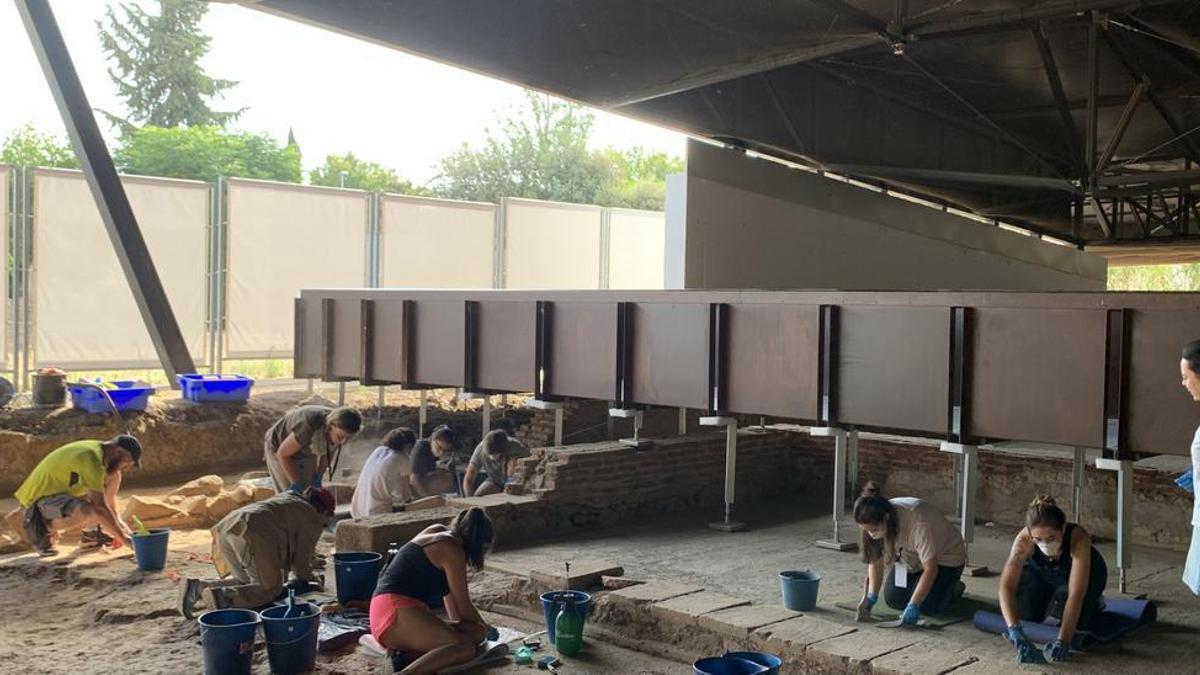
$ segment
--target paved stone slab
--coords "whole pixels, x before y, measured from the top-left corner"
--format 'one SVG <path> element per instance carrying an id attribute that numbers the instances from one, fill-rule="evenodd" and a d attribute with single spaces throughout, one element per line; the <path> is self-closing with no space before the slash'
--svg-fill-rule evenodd
<path id="1" fill-rule="evenodd" d="M 826 667 L 846 672 L 862 669 L 875 659 L 910 646 L 920 641 L 922 636 L 907 629 L 881 629 L 875 628 L 862 630 L 850 635 L 838 637 L 812 644 L 807 649 L 806 656 L 809 660 L 822 663 Z"/>
<path id="2" fill-rule="evenodd" d="M 385 553 L 390 542 L 405 543 L 426 527 L 435 523 L 448 524 L 459 509 L 448 507 L 440 507 L 431 509 L 377 515 L 355 520 L 343 520 L 338 523 L 335 536 L 337 549 L 344 551 L 371 551 Z"/>
<path id="3" fill-rule="evenodd" d="M 594 559 L 570 559 L 570 574 L 568 578 L 565 564 L 569 559 L 552 562 L 546 561 L 530 571 L 530 579 L 536 584 L 556 590 L 567 588 L 574 590 L 586 590 L 600 585 L 602 576 L 622 576 L 624 571 L 622 567 L 609 561 Z"/>
<path id="4" fill-rule="evenodd" d="M 504 493 L 497 493 L 491 495 L 476 497 L 455 498 L 447 500 L 447 505 L 462 508 L 467 508 L 474 506 L 485 508 L 509 505 L 518 505 L 531 503 L 537 501 L 535 497 L 527 495 L 515 495 Z"/>
<path id="5" fill-rule="evenodd" d="M 699 616 L 720 610 L 738 606 L 749 605 L 750 601 L 741 599 L 710 591 L 702 591 L 697 593 L 680 596 L 654 604 L 651 608 L 653 615 L 663 620 L 689 625 L 696 625 Z"/>
<path id="6" fill-rule="evenodd" d="M 1039 673 L 1050 673 L 1047 667 L 1033 665 L 1019 666 L 1014 661 L 980 660 L 952 671 L 953 675 L 1029 675 Z"/>
<path id="7" fill-rule="evenodd" d="M 926 644 L 917 644 L 880 657 L 871 662 L 872 672 L 881 675 L 924 675 L 928 673 L 943 673 L 973 663 L 973 658 L 963 654 L 932 648 Z"/>
<path id="8" fill-rule="evenodd" d="M 750 605 L 721 610 L 700 616 L 698 620 L 699 626 L 729 637 L 738 638 L 745 638 L 755 629 L 781 622 L 801 616 L 800 613 L 778 606 L 770 605 Z"/>
<path id="9" fill-rule="evenodd" d="M 756 640 L 764 649 L 796 658 L 800 657 L 809 646 L 820 641 L 856 633 L 856 628 L 811 616 L 801 616 L 784 621 L 764 626 L 752 631 Z"/>
<path id="10" fill-rule="evenodd" d="M 627 588 L 617 590 L 610 593 L 608 597 L 617 600 L 642 603 L 649 602 L 661 602 L 673 598 L 703 591 L 702 587 L 678 582 L 658 580 L 647 580 L 645 583 Z"/>

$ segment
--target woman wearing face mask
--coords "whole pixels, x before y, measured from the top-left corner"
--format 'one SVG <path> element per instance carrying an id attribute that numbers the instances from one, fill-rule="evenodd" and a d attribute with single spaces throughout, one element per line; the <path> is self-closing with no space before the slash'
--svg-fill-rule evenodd
<path id="1" fill-rule="evenodd" d="M 881 586 L 887 606 L 902 611 L 901 619 L 904 624 L 916 624 L 922 612 L 937 612 L 963 593 L 964 587 L 960 580 L 966 561 L 966 546 L 958 530 L 935 508 L 917 498 L 907 497 L 885 499 L 876 483 L 868 482 L 854 505 L 854 519 L 862 531 L 862 559 L 868 566 L 866 593 L 859 607 L 860 620 L 864 620 L 878 599 Z"/>
<path id="2" fill-rule="evenodd" d="M 1193 594 L 1200 595 L 1200 500 L 1195 500 L 1191 522 L 1193 529 L 1192 539 L 1183 574 L 1183 582 Z M 1183 349 L 1180 367 L 1183 386 L 1195 401 L 1200 401 L 1200 340 L 1189 342 Z M 1179 477 L 1175 482 L 1183 489 L 1194 494 L 1194 477 L 1200 473 L 1200 428 L 1198 428 L 1192 441 L 1190 450 L 1192 469 Z"/>
<path id="3" fill-rule="evenodd" d="M 1060 620 L 1058 639 L 1046 645 L 1045 656 L 1053 661 L 1065 661 L 1076 629 L 1089 629 L 1103 608 L 1102 596 L 1107 580 L 1107 565 L 1093 545 L 1089 534 L 1079 525 L 1067 522 L 1064 513 L 1050 496 L 1038 496 L 1027 508 L 1026 526 L 1016 537 L 1000 579 L 999 596 L 1002 613 L 1008 626 L 1008 637 L 1018 652 L 1018 663 L 1040 662 L 1036 649 L 1022 631 L 1020 621 L 1041 622 L 1049 616 Z"/>

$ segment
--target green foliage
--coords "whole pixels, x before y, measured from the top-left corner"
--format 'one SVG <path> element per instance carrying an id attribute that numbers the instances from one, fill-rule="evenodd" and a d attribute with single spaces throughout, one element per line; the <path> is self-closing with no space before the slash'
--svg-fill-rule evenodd
<path id="1" fill-rule="evenodd" d="M 302 179 L 300 151 L 295 145 L 281 146 L 268 135 L 229 131 L 211 126 L 164 128 L 148 126 L 134 131 L 124 138 L 113 158 L 120 169 L 131 174 L 183 178 L 212 182 L 221 176 L 250 178 L 299 183 Z"/>
<path id="2" fill-rule="evenodd" d="M 0 148 L 0 163 L 16 166 L 26 165 L 53 168 L 78 168 L 78 161 L 70 144 L 65 141 L 61 141 L 50 134 L 38 131 L 30 123 L 8 134 Z"/>
<path id="3" fill-rule="evenodd" d="M 311 171 L 309 175 L 310 184 L 315 185 L 360 189 L 369 191 L 422 196 L 432 196 L 432 191 L 422 186 L 418 186 L 398 176 L 396 172 L 377 163 L 358 159 L 352 152 L 341 155 L 328 155 L 323 165 Z"/>
<path id="4" fill-rule="evenodd" d="M 654 209 L 662 209 L 665 174 L 682 169 L 682 160 L 659 153 L 646 153 L 640 148 L 623 152 L 611 149 L 597 152 L 587 148 L 595 117 L 581 106 L 527 91 L 526 105 L 521 111 L 500 121 L 497 130 L 489 129 L 483 147 L 476 149 L 465 145 L 442 160 L 435 188 L 437 193 L 447 198 L 495 202 L 506 196 L 579 203 Z"/>
<path id="5" fill-rule="evenodd" d="M 114 6 L 106 9 L 106 22 L 97 22 L 101 45 L 110 64 L 108 72 L 130 115 L 126 118 L 103 112 L 124 135 L 143 125 L 171 128 L 182 126 L 223 126 L 238 117 L 242 111 L 218 112 L 211 109 L 210 102 L 238 83 L 209 77 L 198 63 L 210 49 L 210 39 L 198 28 L 208 9 L 208 3 L 200 0 L 157 0 L 160 12 L 155 16 L 136 4 L 120 3 L 120 18 Z"/>
<path id="6" fill-rule="evenodd" d="M 1200 291 L 1200 264 L 1181 264 L 1177 265 L 1133 266 L 1110 266 L 1108 273 L 1108 289 L 1112 291 Z"/>

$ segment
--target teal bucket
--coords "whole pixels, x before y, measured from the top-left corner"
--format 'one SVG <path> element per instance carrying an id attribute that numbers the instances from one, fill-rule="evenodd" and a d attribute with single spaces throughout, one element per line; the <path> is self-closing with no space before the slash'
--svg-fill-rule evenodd
<path id="1" fill-rule="evenodd" d="M 169 529 L 163 528 L 154 528 L 144 535 L 134 532 L 131 538 L 137 567 L 144 571 L 156 571 L 164 569 L 168 551 Z"/>
<path id="2" fill-rule="evenodd" d="M 289 675 L 309 672 L 314 668 L 316 661 L 321 613 L 319 607 L 312 603 L 303 603 L 295 606 L 291 616 L 285 618 L 289 608 L 285 606 L 273 606 L 259 613 L 267 646 L 268 659 L 271 672 L 280 675 Z"/>
<path id="3" fill-rule="evenodd" d="M 338 602 L 344 605 L 352 601 L 370 601 L 378 581 L 382 555 L 374 552 L 343 552 L 333 554 Z"/>
<path id="4" fill-rule="evenodd" d="M 710 657 L 697 660 L 693 665 L 693 675 L 760 675 L 768 672 L 766 667 L 754 662 L 739 658 L 725 656 L 723 657 Z"/>
<path id="5" fill-rule="evenodd" d="M 762 675 L 778 675 L 780 669 L 783 663 L 781 658 L 774 654 L 763 652 L 741 651 L 737 652 L 727 652 L 722 656 L 725 658 L 735 658 L 745 660 L 762 666 L 767 669 L 762 671 Z"/>
<path id="6" fill-rule="evenodd" d="M 258 613 L 248 609 L 224 609 L 206 612 L 197 619 L 200 627 L 203 656 L 203 675 L 250 675 L 252 671 L 252 664 L 255 636 L 260 620 Z"/>
<path id="7" fill-rule="evenodd" d="M 587 592 L 571 590 L 569 591 L 554 591 L 541 594 L 540 598 L 543 606 L 544 616 L 549 643 L 553 646 L 555 639 L 555 624 L 558 615 L 563 608 L 568 597 L 573 597 L 576 609 L 586 621 L 590 608 L 591 597 Z"/>
<path id="8" fill-rule="evenodd" d="M 821 576 L 808 570 L 804 571 L 785 571 L 780 573 L 783 606 L 794 611 L 807 611 L 815 609 Z"/>

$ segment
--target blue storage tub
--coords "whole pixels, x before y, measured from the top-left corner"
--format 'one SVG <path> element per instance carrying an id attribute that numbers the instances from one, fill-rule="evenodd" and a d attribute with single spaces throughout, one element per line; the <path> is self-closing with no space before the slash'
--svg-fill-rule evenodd
<path id="1" fill-rule="evenodd" d="M 254 380 L 243 375 L 199 374 L 182 374 L 177 376 L 183 398 L 197 402 L 238 402 L 248 400 Z"/>
<path id="2" fill-rule="evenodd" d="M 154 393 L 154 387 L 138 380 L 118 380 L 109 382 L 116 389 L 106 389 L 108 396 L 120 412 L 145 410 L 150 395 Z M 68 385 L 73 407 L 88 413 L 111 413 L 112 409 L 105 397 L 95 386 L 76 383 Z"/>

